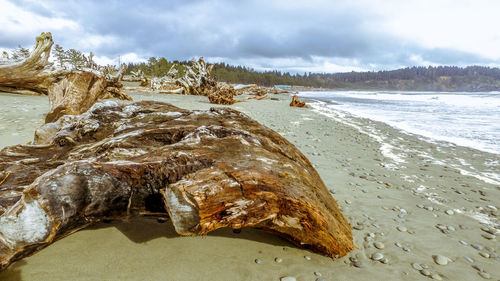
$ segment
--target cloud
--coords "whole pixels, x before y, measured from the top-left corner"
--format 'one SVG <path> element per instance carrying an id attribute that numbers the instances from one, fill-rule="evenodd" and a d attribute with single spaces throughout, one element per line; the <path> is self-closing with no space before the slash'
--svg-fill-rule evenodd
<path id="1" fill-rule="evenodd" d="M 52 31 L 55 41 L 67 49 L 72 48 L 94 53 L 107 61 L 117 61 L 119 56 L 142 61 L 151 56 L 162 56 L 172 60 L 183 60 L 199 56 L 251 66 L 258 70 L 277 69 L 288 71 L 340 71 L 388 69 L 406 66 L 435 64 L 456 65 L 480 64 L 489 65 L 500 65 L 500 57 L 492 55 L 491 49 L 500 50 L 500 31 L 483 28 L 475 32 L 466 26 L 476 26 L 472 18 L 464 24 L 459 23 L 467 7 L 462 0 L 456 0 L 451 9 L 447 0 L 435 4 L 429 13 L 430 0 L 391 1 L 387 0 L 329 1 L 324 0 L 296 1 L 265 1 L 261 0 L 241 1 L 220 0 L 216 1 L 154 1 L 150 0 L 138 1 L 127 0 L 119 1 L 62 1 L 48 0 L 43 2 L 31 0 L 14 1 L 0 0 L 0 5 L 9 11 L 9 16 L 0 18 L 0 23 L 3 27 L 0 39 L 0 47 L 11 48 L 19 44 L 30 45 L 35 36 L 42 31 Z M 471 36 L 490 47 L 478 48 L 460 36 Z M 488 10 L 487 3 L 482 0 L 477 0 L 482 6 L 478 11 Z M 463 34 L 453 28 L 454 24 L 465 30 Z"/>

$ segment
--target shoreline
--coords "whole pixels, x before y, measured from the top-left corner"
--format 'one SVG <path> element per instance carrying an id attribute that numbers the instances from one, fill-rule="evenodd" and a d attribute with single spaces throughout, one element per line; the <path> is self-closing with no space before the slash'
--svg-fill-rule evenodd
<path id="1" fill-rule="evenodd" d="M 0 274 L 1 280 L 123 280 L 168 278 L 187 280 L 277 280 L 285 276 L 294 276 L 299 280 L 316 280 L 321 275 L 324 280 L 380 280 L 385 279 L 424 280 L 423 269 L 443 280 L 482 280 L 488 273 L 494 280 L 500 277 L 495 269 L 500 261 L 498 238 L 491 238 L 481 227 L 499 227 L 497 218 L 500 199 L 500 184 L 496 182 L 485 182 L 476 176 L 499 170 L 498 155 L 460 146 L 450 146 L 440 142 L 430 143 L 380 122 L 354 117 L 332 119 L 315 110 L 289 107 L 290 95 L 271 95 L 279 100 L 253 100 L 229 106 L 242 112 L 285 137 L 307 156 L 337 201 L 353 227 L 354 242 L 358 248 L 345 257 L 335 260 L 296 248 L 283 239 L 257 230 L 245 229 L 238 235 L 225 228 L 203 237 L 178 237 L 170 226 L 170 222 L 160 223 L 150 218 L 132 219 L 128 222 L 102 223 L 64 238 L 33 256 L 15 263 Z M 21 100 L 32 108 L 28 116 L 21 116 L 18 107 L 3 113 L 9 126 L 4 129 L 7 134 L 21 131 L 18 140 L 32 136 L 37 124 L 34 120 L 48 111 L 48 101 L 31 97 Z M 131 93 L 135 101 L 153 99 L 171 103 L 176 106 L 192 109 L 208 109 L 215 106 L 207 102 L 206 97 Z M 445 266 L 434 263 L 433 255 L 443 255 L 450 259 Z M 381 253 L 388 259 L 386 264 L 371 259 L 373 253 Z M 21 119 L 28 121 L 23 125 L 13 121 Z M 262 259 L 262 264 L 255 264 L 254 259 Z M 282 263 L 275 262 L 275 258 L 282 258 Z M 483 271 L 475 270 L 472 265 L 480 267 Z M 479 245 L 476 250 L 471 244 Z"/>

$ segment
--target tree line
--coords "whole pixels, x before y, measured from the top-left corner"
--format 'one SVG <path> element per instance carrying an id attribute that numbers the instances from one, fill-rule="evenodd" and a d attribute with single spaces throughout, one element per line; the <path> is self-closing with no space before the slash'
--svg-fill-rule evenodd
<path id="1" fill-rule="evenodd" d="M 224 63 L 215 63 L 211 74 L 219 81 L 230 83 L 253 84 L 253 83 L 265 86 L 284 85 L 324 88 L 361 89 L 369 89 L 443 91 L 485 91 L 500 90 L 500 69 L 482 66 L 459 67 L 455 66 L 418 66 L 386 71 L 331 73 L 306 73 L 302 74 L 276 71 L 255 71 L 254 69 L 242 66 L 235 66 Z M 164 58 L 150 58 L 148 62 L 136 63 L 128 63 L 128 72 L 140 70 L 147 76 L 164 76 L 173 64 L 177 64 L 180 71 L 179 75 L 182 75 L 182 67 L 191 63 L 187 61 L 169 61 Z"/>

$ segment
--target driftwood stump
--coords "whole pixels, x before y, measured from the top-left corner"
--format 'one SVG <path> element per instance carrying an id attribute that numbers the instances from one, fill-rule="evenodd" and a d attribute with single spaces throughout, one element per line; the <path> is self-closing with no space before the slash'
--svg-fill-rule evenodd
<path id="1" fill-rule="evenodd" d="M 93 71 L 73 71 L 67 75 L 64 79 L 53 85 L 49 88 L 49 100 L 51 108 L 45 119 L 46 123 L 57 121 L 61 116 L 69 114 L 72 115 L 77 115 L 87 111 L 91 106 L 101 99 L 110 98 L 118 98 L 124 100 L 132 100 L 131 97 L 121 92 L 120 88 L 122 87 L 120 81 L 125 69 L 122 65 L 121 71 L 115 76 L 104 76 L 97 74 Z"/>
<path id="2" fill-rule="evenodd" d="M 234 88 L 228 85 L 221 85 L 217 84 L 207 95 L 208 98 L 210 103 L 214 104 L 231 105 L 238 101 L 234 99 L 234 97 L 235 93 Z"/>
<path id="3" fill-rule="evenodd" d="M 306 107 L 307 109 L 307 106 L 305 102 L 300 101 L 297 95 L 293 95 L 292 100 L 290 104 L 291 107 Z"/>
<path id="4" fill-rule="evenodd" d="M 145 215 L 169 215 L 177 232 L 182 235 L 202 235 L 221 227 L 241 228 L 253 227 L 277 233 L 301 247 L 306 247 L 330 257 L 343 256 L 354 248 L 350 226 L 308 159 L 289 142 L 276 133 L 237 111 L 229 109 L 212 109 L 208 111 L 189 111 L 160 102 L 141 102 L 122 106 L 112 101 L 95 104 L 88 112 L 78 116 L 66 115 L 54 123 L 48 123 L 37 130 L 34 145 L 20 145 L 7 147 L 0 151 L 0 268 L 40 250 L 56 240 L 104 219 L 117 219 Z"/>

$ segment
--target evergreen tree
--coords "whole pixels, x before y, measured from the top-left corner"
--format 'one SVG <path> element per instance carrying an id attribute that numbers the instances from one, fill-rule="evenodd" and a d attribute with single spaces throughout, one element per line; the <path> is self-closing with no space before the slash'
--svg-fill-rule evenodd
<path id="1" fill-rule="evenodd" d="M 85 58 L 83 54 L 79 51 L 74 49 L 70 49 L 64 52 L 64 53 L 68 63 L 74 68 L 77 68 L 83 66 L 85 62 Z"/>
<path id="2" fill-rule="evenodd" d="M 20 45 L 19 44 L 17 48 L 13 50 L 12 55 L 12 59 L 16 60 L 17 61 L 22 60 L 28 58 L 30 53 L 28 49 L 25 48 Z"/>
<path id="3" fill-rule="evenodd" d="M 54 50 L 54 56 L 55 56 L 58 63 L 59 67 L 64 67 L 65 63 L 67 60 L 66 54 L 64 50 L 60 45 L 56 44 Z"/>

